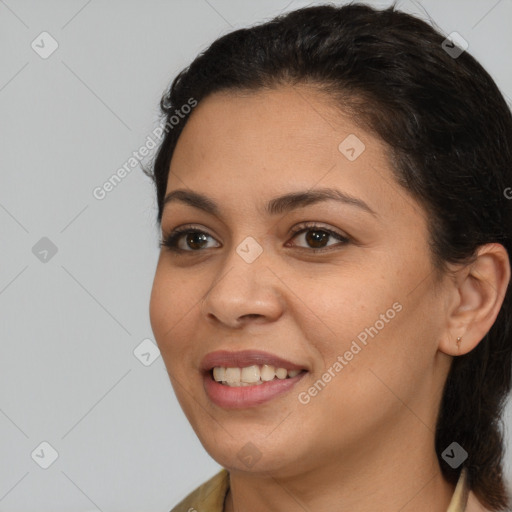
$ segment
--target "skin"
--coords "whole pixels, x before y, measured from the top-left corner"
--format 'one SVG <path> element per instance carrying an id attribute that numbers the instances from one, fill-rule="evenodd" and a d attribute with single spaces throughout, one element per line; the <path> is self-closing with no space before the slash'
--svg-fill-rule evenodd
<path id="1" fill-rule="evenodd" d="M 434 268 L 428 245 L 427 216 L 421 205 L 394 181 L 384 143 L 335 110 L 327 97 L 307 86 L 282 87 L 248 93 L 216 93 L 199 103 L 181 134 L 171 163 L 167 193 L 181 188 L 206 195 L 219 205 L 220 215 L 213 215 L 176 200 L 166 205 L 161 222 L 164 235 L 188 223 L 208 234 L 206 248 L 194 249 L 181 237 L 181 254 L 162 247 L 150 299 L 150 322 L 180 405 L 208 454 L 230 471 L 231 487 L 225 503 L 225 511 L 263 512 L 268 511 L 445 512 L 455 488 L 443 479 L 434 447 L 434 431 L 443 388 L 453 357 L 473 350 L 497 317 L 511 272 L 506 252 L 498 243 L 483 247 L 472 266 L 452 268 L 453 274 L 439 274 Z M 204 355 L 215 350 L 262 349 L 302 365 L 309 372 L 290 392 L 256 407 L 228 411 L 212 403 L 205 393 L 199 365 Z M 347 204 L 327 200 L 274 216 L 263 210 L 269 199 L 291 192 L 314 190 L 328 186 L 365 201 L 375 215 Z M 358 334 L 376 323 L 397 301 L 402 308 L 326 386 L 305 405 L 298 400 L 299 393 L 305 392 L 348 350 Z M 315 253 L 307 235 L 326 227 L 350 238 L 348 244 L 326 237 L 324 253 Z M 337 148 L 349 134 L 356 134 L 366 148 L 355 161 L 349 161 Z M 264 251 L 254 262 L 248 264 L 235 250 L 248 235 L 254 238 Z M 251 468 L 237 454 L 250 441 L 262 456 Z M 310 220 L 320 227 L 292 236 L 290 229 Z"/>

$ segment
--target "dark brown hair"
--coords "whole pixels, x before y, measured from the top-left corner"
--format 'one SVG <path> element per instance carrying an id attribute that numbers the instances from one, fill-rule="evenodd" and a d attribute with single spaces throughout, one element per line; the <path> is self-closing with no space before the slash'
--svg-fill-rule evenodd
<path id="1" fill-rule="evenodd" d="M 456 56 L 444 42 L 445 37 L 425 22 L 391 7 L 379 11 L 366 5 L 352 4 L 342 6 L 322 5 L 300 9 L 253 27 L 234 31 L 218 39 L 175 78 L 161 100 L 161 109 L 167 130 L 150 171 L 144 170 L 155 182 L 160 224 L 170 164 L 179 136 L 191 113 L 177 118 L 175 112 L 192 100 L 199 102 L 216 91 L 253 91 L 285 85 L 310 84 L 327 93 L 341 110 L 350 114 L 356 122 L 375 133 L 387 144 L 396 179 L 429 212 L 432 255 L 437 268 L 444 271 L 446 263 L 469 262 L 480 245 L 493 242 L 503 244 L 511 258 L 512 203 L 504 193 L 512 184 L 512 118 L 509 108 L 492 78 L 467 51 Z M 453 469 L 440 456 L 454 440 L 470 454 L 464 464 L 468 471 L 470 486 L 484 506 L 494 511 L 506 509 L 510 504 L 503 478 L 504 441 L 501 415 L 511 386 L 512 360 L 512 305 L 510 286 L 495 324 L 474 350 L 454 359 L 445 387 L 436 430 L 436 448 L 443 474 L 448 481 L 456 483 L 461 467 Z"/>

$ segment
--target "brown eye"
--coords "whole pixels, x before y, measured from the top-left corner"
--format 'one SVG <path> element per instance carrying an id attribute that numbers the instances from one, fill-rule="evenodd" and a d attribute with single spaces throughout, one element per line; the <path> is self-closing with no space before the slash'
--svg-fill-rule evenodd
<path id="1" fill-rule="evenodd" d="M 350 242 L 349 238 L 331 230 L 314 224 L 309 225 L 303 225 L 298 227 L 294 232 L 294 238 L 304 235 L 304 240 L 307 245 L 299 245 L 298 247 L 307 249 L 308 247 L 314 252 L 319 251 L 330 250 L 329 247 L 335 245 L 345 245 Z M 328 243 L 330 238 L 334 238 L 339 243 Z"/>
<path id="2" fill-rule="evenodd" d="M 320 248 L 324 247 L 328 240 L 331 235 L 325 231 L 317 230 L 308 230 L 305 238 L 308 244 L 314 248 Z"/>
<path id="3" fill-rule="evenodd" d="M 199 252 L 203 249 L 209 248 L 208 245 L 209 239 L 214 240 L 209 234 L 201 230 L 184 227 L 175 230 L 166 236 L 164 236 L 160 243 L 160 247 L 165 247 L 176 252 Z"/>
<path id="4" fill-rule="evenodd" d="M 195 249 L 200 249 L 204 248 L 207 244 L 207 236 L 205 233 L 195 232 L 190 232 L 185 238 L 185 242 L 190 248 Z"/>

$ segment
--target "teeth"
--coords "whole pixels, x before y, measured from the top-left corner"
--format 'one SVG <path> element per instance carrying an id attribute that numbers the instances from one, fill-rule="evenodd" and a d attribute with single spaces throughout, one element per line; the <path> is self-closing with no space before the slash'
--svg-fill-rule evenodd
<path id="1" fill-rule="evenodd" d="M 282 380 L 288 378 L 293 378 L 299 374 L 301 370 L 287 370 L 284 368 L 276 368 L 271 365 L 252 365 L 244 368 L 228 367 L 213 367 L 213 376 L 215 381 L 219 382 L 232 387 L 237 387 L 263 384 L 265 382 L 273 380 L 276 378 Z"/>
<path id="2" fill-rule="evenodd" d="M 218 381 L 224 381 L 225 379 L 225 370 L 227 370 L 223 367 L 215 367 L 213 370 L 213 375 L 215 380 Z"/>
<path id="3" fill-rule="evenodd" d="M 274 366 L 267 365 L 263 365 L 261 369 L 261 380 L 264 381 L 269 381 L 274 379 L 275 375 L 275 370 Z"/>
<path id="4" fill-rule="evenodd" d="M 230 367 L 225 369 L 225 379 L 227 383 L 232 384 L 240 383 L 241 377 L 241 370 L 242 369 L 233 367 L 233 368 Z"/>
<path id="5" fill-rule="evenodd" d="M 285 379 L 287 376 L 287 370 L 283 368 L 277 368 L 275 372 L 277 377 L 280 379 Z"/>
<path id="6" fill-rule="evenodd" d="M 241 374 L 240 380 L 244 383 L 254 383 L 259 381 L 260 379 L 260 370 L 258 366 L 257 365 L 253 365 L 253 366 L 246 367 L 242 369 Z"/>

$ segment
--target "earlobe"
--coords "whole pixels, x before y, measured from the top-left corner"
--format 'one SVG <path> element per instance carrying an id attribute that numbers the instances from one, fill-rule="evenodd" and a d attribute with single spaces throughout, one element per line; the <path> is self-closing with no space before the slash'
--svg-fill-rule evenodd
<path id="1" fill-rule="evenodd" d="M 451 356 L 463 355 L 473 350 L 489 331 L 497 318 L 507 291 L 511 273 L 509 257 L 505 248 L 501 244 L 494 243 L 481 246 L 478 250 L 475 258 L 472 262 L 458 270 L 453 282 L 455 299 L 447 317 L 447 327 L 445 337 L 440 341 L 439 350 Z"/>

